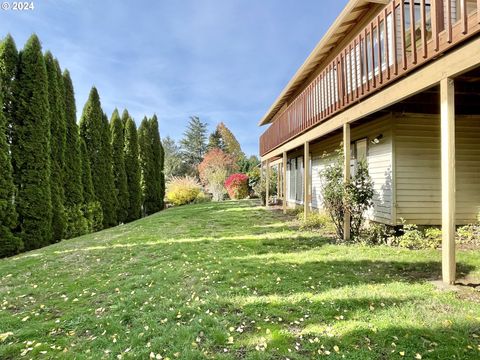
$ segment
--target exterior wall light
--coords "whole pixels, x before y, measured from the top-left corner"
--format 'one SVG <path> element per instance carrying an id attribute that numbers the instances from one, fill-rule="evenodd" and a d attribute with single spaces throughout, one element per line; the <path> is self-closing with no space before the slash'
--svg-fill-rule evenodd
<path id="1" fill-rule="evenodd" d="M 375 145 L 380 143 L 380 141 L 383 137 L 383 134 L 381 134 L 379 135 L 373 139 L 371 140 L 371 144 Z"/>

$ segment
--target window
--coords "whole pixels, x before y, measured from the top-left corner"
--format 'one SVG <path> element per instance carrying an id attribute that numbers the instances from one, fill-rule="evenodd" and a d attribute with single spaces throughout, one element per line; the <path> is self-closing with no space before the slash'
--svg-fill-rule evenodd
<path id="1" fill-rule="evenodd" d="M 367 160 L 368 152 L 368 145 L 367 138 L 363 138 L 356 141 L 352 143 L 351 150 L 351 160 L 350 164 L 351 170 L 351 174 L 354 175 L 358 169 L 358 165 L 360 161 L 365 161 Z"/>

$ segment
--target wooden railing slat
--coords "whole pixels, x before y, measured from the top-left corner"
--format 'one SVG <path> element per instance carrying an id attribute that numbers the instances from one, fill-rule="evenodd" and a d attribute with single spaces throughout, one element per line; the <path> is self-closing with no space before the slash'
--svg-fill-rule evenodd
<path id="1" fill-rule="evenodd" d="M 426 30 L 427 32 L 426 25 L 426 7 L 425 0 L 420 0 L 421 20 L 421 32 L 422 52 L 423 58 L 427 58 L 427 49 Z"/>

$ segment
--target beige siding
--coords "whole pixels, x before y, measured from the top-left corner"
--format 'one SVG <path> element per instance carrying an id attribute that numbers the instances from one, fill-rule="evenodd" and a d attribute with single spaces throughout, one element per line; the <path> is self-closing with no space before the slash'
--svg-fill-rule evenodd
<path id="1" fill-rule="evenodd" d="M 392 188 L 392 138 L 391 133 L 392 119 L 390 115 L 380 119 L 372 121 L 357 127 L 353 127 L 351 131 L 351 137 L 353 142 L 366 137 L 368 142 L 367 159 L 370 174 L 373 180 L 375 190 L 374 207 L 368 216 L 373 220 L 384 223 L 391 224 L 394 218 L 393 213 Z M 320 209 L 322 205 L 321 194 L 321 181 L 320 172 L 333 160 L 332 156 L 339 147 L 342 140 L 341 134 L 337 134 L 321 140 L 318 144 L 311 145 L 312 159 L 312 206 Z M 384 135 L 379 144 L 374 145 L 369 141 L 381 134 Z"/>
<path id="2" fill-rule="evenodd" d="M 440 121 L 438 115 L 405 115 L 396 117 L 394 124 L 394 134 L 396 173 L 396 219 L 399 224 L 402 218 L 411 223 L 426 225 L 439 225 L 441 221 L 441 173 L 440 150 Z M 456 117 L 456 179 L 457 187 L 456 198 L 457 214 L 456 218 L 457 224 L 466 224 L 474 221 L 480 209 L 480 117 Z"/>

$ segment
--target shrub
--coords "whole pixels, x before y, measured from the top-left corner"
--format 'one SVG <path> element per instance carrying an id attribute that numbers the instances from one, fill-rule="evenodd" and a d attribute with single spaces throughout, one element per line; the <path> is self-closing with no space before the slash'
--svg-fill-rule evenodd
<path id="1" fill-rule="evenodd" d="M 419 249 L 438 248 L 441 244 L 442 239 L 441 230 L 437 228 L 427 228 L 422 230 L 415 224 L 403 224 L 403 234 L 397 238 L 398 244 L 401 247 L 412 249 Z"/>
<path id="2" fill-rule="evenodd" d="M 391 245 L 395 244 L 396 237 L 395 239 L 396 232 L 394 227 L 392 226 L 374 222 L 370 222 L 367 226 L 362 228 L 360 232 L 359 238 L 359 242 L 360 242 L 366 245 Z"/>
<path id="3" fill-rule="evenodd" d="M 303 211 L 297 213 L 297 219 L 301 222 L 300 229 L 303 230 L 317 230 L 321 229 L 327 232 L 335 232 L 335 227 L 332 222 L 330 217 L 326 213 L 318 212 L 310 212 L 305 220 Z"/>
<path id="4" fill-rule="evenodd" d="M 68 239 L 80 236 L 85 234 L 88 232 L 89 228 L 87 219 L 84 216 L 81 205 L 76 205 L 72 206 L 65 207 L 66 222 L 65 233 L 65 238 Z"/>
<path id="5" fill-rule="evenodd" d="M 261 200 L 263 205 L 266 205 L 266 176 L 261 177 L 261 172 L 260 168 L 255 168 L 248 174 L 249 180 L 249 185 L 253 192 L 255 196 L 259 197 Z M 270 196 L 275 194 L 277 189 L 276 188 L 276 174 L 274 171 L 270 171 L 269 186 L 269 194 Z"/>
<path id="6" fill-rule="evenodd" d="M 372 206 L 374 193 L 373 182 L 368 172 L 368 167 L 365 161 L 360 161 L 357 170 L 350 182 L 345 183 L 343 177 L 343 152 L 337 149 L 337 155 L 335 161 L 324 169 L 321 173 L 323 179 L 322 194 L 325 209 L 332 219 L 339 240 L 343 239 L 344 235 L 344 231 L 343 227 L 345 214 L 350 214 L 351 226 L 351 239 L 356 242 L 365 219 L 364 217 L 366 210 Z"/>
<path id="7" fill-rule="evenodd" d="M 93 201 L 86 204 L 84 208 L 84 215 L 87 220 L 89 232 L 93 232 L 101 230 L 103 227 L 103 210 L 100 201 Z"/>
<path id="8" fill-rule="evenodd" d="M 211 198 L 204 193 L 206 192 L 201 191 L 197 196 L 194 201 L 195 204 L 199 204 L 209 202 L 211 201 Z"/>
<path id="9" fill-rule="evenodd" d="M 345 198 L 344 200 L 345 212 L 350 214 L 351 222 L 351 235 L 354 240 L 359 234 L 365 219 L 365 213 L 373 204 L 373 199 L 374 193 L 373 182 L 368 172 L 368 166 L 366 161 L 360 161 L 357 167 L 357 170 L 351 181 L 345 185 Z"/>
<path id="10" fill-rule="evenodd" d="M 201 186 L 196 179 L 192 177 L 187 176 L 185 177 L 174 177 L 168 181 L 166 188 L 166 197 L 169 202 L 174 205 L 177 206 L 183 205 L 191 203 L 196 200 L 197 196 L 202 192 Z"/>
<path id="11" fill-rule="evenodd" d="M 457 239 L 459 243 L 468 244 L 479 244 L 480 246 L 480 225 L 476 224 L 469 224 L 471 225 L 466 225 L 458 228 L 457 231 Z"/>
<path id="12" fill-rule="evenodd" d="M 235 199 L 235 200 L 247 198 L 248 194 L 248 183 L 249 179 L 247 175 L 239 173 L 232 175 L 228 177 L 224 184 L 231 199 Z"/>

